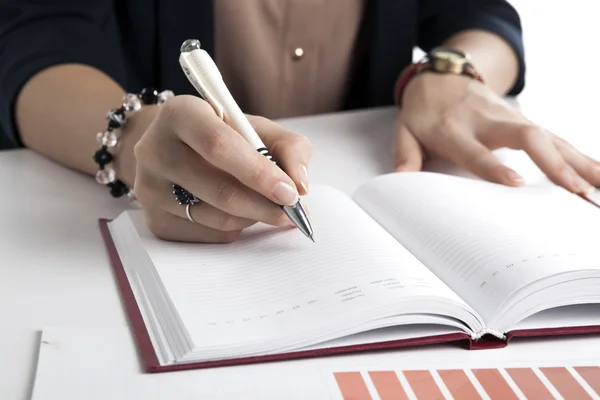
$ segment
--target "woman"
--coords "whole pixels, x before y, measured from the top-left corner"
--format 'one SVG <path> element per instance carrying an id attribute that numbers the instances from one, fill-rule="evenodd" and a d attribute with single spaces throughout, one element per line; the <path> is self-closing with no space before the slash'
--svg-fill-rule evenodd
<path id="1" fill-rule="evenodd" d="M 419 170 L 428 153 L 445 157 L 485 179 L 512 186 L 522 185 L 524 179 L 495 159 L 489 150 L 502 147 L 525 150 L 554 183 L 580 194 L 600 183 L 600 165 L 508 106 L 500 96 L 518 94 L 524 87 L 525 67 L 519 16 L 505 0 L 340 0 L 317 1 L 265 0 L 154 0 L 91 1 L 57 0 L 46 6 L 33 1 L 7 0 L 0 5 L 0 83 L 0 121 L 6 134 L 15 141 L 69 167 L 96 175 L 100 183 L 109 185 L 114 196 L 124 195 L 132 187 L 145 209 L 150 230 L 164 239 L 206 242 L 230 242 L 240 231 L 258 221 L 276 225 L 290 225 L 289 220 L 275 204 L 292 204 L 309 189 L 307 170 L 311 153 L 310 143 L 302 136 L 285 130 L 269 119 L 396 103 L 403 108 L 395 128 L 394 151 L 397 171 Z M 216 61 L 230 90 L 286 173 L 261 156 L 219 119 L 209 105 L 194 95 L 178 64 L 179 46 L 187 38 L 197 38 Z M 200 199 L 187 217 L 184 207 L 172 198 L 173 184 L 181 185 Z M 169 92 L 146 91 L 142 97 L 148 103 L 137 112 L 136 98 L 130 96 L 120 111 L 123 96 L 147 86 L 173 91 L 178 95 L 165 101 Z M 427 59 L 412 65 L 412 51 L 416 45 L 429 53 Z M 106 131 L 106 111 L 110 110 L 110 129 Z M 105 145 L 93 160 L 90 156 L 101 144 Z M 180 202 L 188 201 L 178 188 Z M 110 147 L 118 137 L 119 146 Z M 466 63 L 465 52 L 472 56 Z"/>

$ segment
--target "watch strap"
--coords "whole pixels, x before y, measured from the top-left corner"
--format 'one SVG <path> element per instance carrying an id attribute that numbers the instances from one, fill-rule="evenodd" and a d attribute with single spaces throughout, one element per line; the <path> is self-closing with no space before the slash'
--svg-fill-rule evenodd
<path id="1" fill-rule="evenodd" d="M 406 87 L 413 77 L 424 72 L 432 72 L 441 73 L 443 72 L 438 72 L 433 69 L 430 62 L 426 59 L 416 63 L 412 63 L 405 67 L 396 81 L 394 88 L 394 101 L 397 106 L 401 106 L 403 94 Z M 483 77 L 475 68 L 471 63 L 466 63 L 460 75 L 463 75 L 484 83 Z"/>

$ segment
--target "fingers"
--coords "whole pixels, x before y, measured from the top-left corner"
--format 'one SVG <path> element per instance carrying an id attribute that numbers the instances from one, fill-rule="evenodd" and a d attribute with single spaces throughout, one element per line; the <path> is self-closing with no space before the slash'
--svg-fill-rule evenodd
<path id="1" fill-rule="evenodd" d="M 189 210 L 192 218 L 196 223 L 221 231 L 239 231 L 253 225 L 257 222 L 246 218 L 234 216 L 212 206 L 205 202 L 201 201 L 198 204 L 191 205 Z M 173 203 L 169 203 L 165 210 L 172 214 L 181 218 L 187 218 L 186 211 L 186 206 L 178 204 L 173 198 Z"/>
<path id="2" fill-rule="evenodd" d="M 528 155 L 552 182 L 573 192 L 580 194 L 589 192 L 592 188 L 589 182 L 600 184 L 600 170 L 595 170 L 595 162 L 584 156 L 563 140 L 541 128 L 528 123 L 517 124 L 512 121 L 505 123 L 497 123 L 486 132 L 483 137 L 485 143 L 496 147 L 506 147 L 518 150 L 524 150 Z"/>
<path id="3" fill-rule="evenodd" d="M 173 193 L 172 183 L 162 179 L 151 176 L 146 173 L 142 173 L 137 182 L 139 190 L 136 190 L 136 194 L 141 204 L 148 210 L 161 210 L 183 219 L 187 219 L 186 210 L 186 206 L 180 204 Z M 251 226 L 257 222 L 250 219 L 235 216 L 225 212 L 203 201 L 202 202 L 190 206 L 190 213 L 193 220 L 197 223 L 204 226 L 221 231 L 238 231 Z"/>
<path id="4" fill-rule="evenodd" d="M 493 182 L 510 186 L 522 186 L 525 180 L 516 172 L 503 164 L 496 158 L 488 148 L 475 140 L 466 140 L 460 147 L 459 151 L 457 147 L 457 155 L 454 160 L 456 162 L 483 179 Z"/>
<path id="5" fill-rule="evenodd" d="M 459 130 L 466 129 L 459 126 L 452 126 L 448 125 L 443 128 L 438 135 L 436 148 L 438 153 L 454 162 L 461 167 L 488 181 L 511 186 L 520 186 L 524 184 L 524 179 L 517 173 L 500 162 L 487 147 L 478 141 L 474 135 L 466 135 Z"/>
<path id="6" fill-rule="evenodd" d="M 136 196 L 145 207 L 162 209 L 177 215 L 184 215 L 185 207 L 178 211 L 172 207 L 181 207 L 173 197 L 171 185 L 175 183 L 181 186 L 195 195 L 203 201 L 202 207 L 196 205 L 192 207 L 194 214 L 192 215 L 195 220 L 216 228 L 222 227 L 223 224 L 237 227 L 244 224 L 243 220 L 260 221 L 271 225 L 284 226 L 289 225 L 290 221 L 280 207 L 238 181 L 230 175 L 216 168 L 201 158 L 191 149 L 180 142 L 178 146 L 173 146 L 172 150 L 177 154 L 179 162 L 175 167 L 164 168 L 157 172 L 151 170 L 137 169 L 135 188 Z M 228 216 L 243 218 L 232 221 Z M 196 212 L 201 214 L 196 217 Z"/>
<path id="7" fill-rule="evenodd" d="M 222 231 L 198 224 L 193 223 L 162 210 L 152 209 L 146 209 L 146 220 L 148 227 L 152 233 L 161 239 L 172 241 L 194 242 L 205 243 L 230 243 L 236 240 L 240 232 L 238 231 Z"/>
<path id="8" fill-rule="evenodd" d="M 402 123 L 401 119 L 398 119 L 395 126 L 395 132 L 393 144 L 393 148 L 395 168 L 395 172 L 413 171 L 417 171 L 421 170 L 423 162 L 423 157 L 422 150 L 419 143 L 406 126 Z"/>
<path id="9" fill-rule="evenodd" d="M 135 146 L 135 154 L 137 171 L 134 189 L 136 194 L 152 221 L 148 223 L 157 235 L 166 239 L 214 242 L 228 241 L 233 235 L 225 236 L 220 232 L 238 232 L 258 221 L 277 226 L 292 226 L 291 222 L 279 205 L 296 204 L 300 192 L 305 192 L 308 185 L 305 169 L 311 154 L 310 143 L 298 135 L 288 132 L 272 122 L 256 117 L 257 127 L 282 163 L 282 167 L 293 171 L 291 178 L 280 168 L 258 152 L 238 133 L 218 118 L 210 106 L 201 99 L 190 96 L 178 96 L 163 105 L 155 119 Z M 172 184 L 178 184 L 200 198 L 202 202 L 188 207 L 178 204 L 172 192 Z M 186 210 L 190 211 L 191 217 L 200 227 L 188 228 L 180 220 L 189 223 Z M 181 227 L 182 231 L 170 228 L 168 220 Z"/>
<path id="10" fill-rule="evenodd" d="M 507 136 L 509 141 L 508 145 L 512 148 L 523 149 L 536 164 L 548 177 L 552 181 L 556 184 L 565 188 L 575 193 L 586 193 L 591 189 L 591 185 L 578 174 L 576 170 L 572 167 L 558 150 L 552 137 L 545 131 L 538 127 L 529 125 L 517 127 L 513 125 Z"/>
<path id="11" fill-rule="evenodd" d="M 556 135 L 550 134 L 556 147 L 566 162 L 570 164 L 577 173 L 584 179 L 592 185 L 596 187 L 600 187 L 600 163 L 581 153 L 570 144 Z"/>
<path id="12" fill-rule="evenodd" d="M 249 116 L 249 120 L 260 136 L 278 164 L 290 177 L 294 182 L 300 194 L 303 195 L 309 191 L 308 165 L 312 155 L 312 146 L 309 140 L 304 136 L 292 132 L 284 128 L 278 124 L 266 118 L 253 116 Z"/>
<path id="13" fill-rule="evenodd" d="M 218 118 L 210 106 L 204 101 L 198 98 L 190 96 L 177 96 L 164 104 L 158 117 L 159 123 L 162 129 L 170 129 L 185 143 L 206 160 L 217 168 L 230 174 L 244 185 L 256 191 L 277 204 L 286 205 L 292 205 L 296 203 L 299 195 L 294 183 L 283 171 L 259 153 L 238 133 Z"/>

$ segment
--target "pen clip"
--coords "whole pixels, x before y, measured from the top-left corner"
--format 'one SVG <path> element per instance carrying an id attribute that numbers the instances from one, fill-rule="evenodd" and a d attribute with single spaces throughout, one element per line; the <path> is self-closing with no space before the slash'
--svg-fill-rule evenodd
<path id="1" fill-rule="evenodd" d="M 185 74 L 190 82 L 195 88 L 204 100 L 206 100 L 212 107 L 219 118 L 223 120 L 224 118 L 224 109 L 222 105 L 215 97 L 208 88 L 202 78 L 202 74 L 199 72 L 203 70 L 202 65 L 198 65 L 198 61 L 191 52 L 183 52 L 180 54 L 179 61 L 181 66 Z"/>

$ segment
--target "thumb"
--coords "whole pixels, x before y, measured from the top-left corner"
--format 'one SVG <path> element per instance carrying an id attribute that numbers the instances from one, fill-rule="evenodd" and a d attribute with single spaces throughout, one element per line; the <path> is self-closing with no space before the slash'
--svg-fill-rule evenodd
<path id="1" fill-rule="evenodd" d="M 415 171 L 421 170 L 423 162 L 423 154 L 419 143 L 413 135 L 403 123 L 400 120 L 396 125 L 393 147 L 394 157 L 394 168 L 396 172 Z"/>

